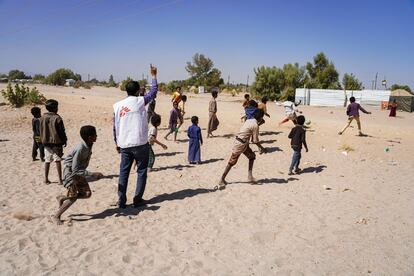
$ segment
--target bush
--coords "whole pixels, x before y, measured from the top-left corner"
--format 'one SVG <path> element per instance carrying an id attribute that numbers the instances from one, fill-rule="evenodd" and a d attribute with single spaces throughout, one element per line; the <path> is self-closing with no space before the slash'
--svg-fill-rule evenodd
<path id="1" fill-rule="evenodd" d="M 78 80 L 79 81 L 76 81 L 73 85 L 74 88 L 80 88 L 82 85 L 82 81 Z"/>
<path id="2" fill-rule="evenodd" d="M 87 82 L 83 82 L 82 85 L 83 88 L 86 89 L 91 89 L 92 88 L 92 84 Z"/>
<path id="3" fill-rule="evenodd" d="M 46 100 L 43 94 L 38 91 L 36 87 L 30 88 L 23 85 L 16 84 L 13 89 L 12 85 L 8 83 L 6 90 L 1 90 L 2 95 L 12 106 L 16 107 L 20 107 L 27 104 L 43 104 Z"/>
<path id="4" fill-rule="evenodd" d="M 48 84 L 64 86 L 66 82 L 66 79 L 73 79 L 76 81 L 81 81 L 81 76 L 78 74 L 76 74 L 72 71 L 69 69 L 61 68 L 52 73 L 46 78 L 46 83 Z"/>

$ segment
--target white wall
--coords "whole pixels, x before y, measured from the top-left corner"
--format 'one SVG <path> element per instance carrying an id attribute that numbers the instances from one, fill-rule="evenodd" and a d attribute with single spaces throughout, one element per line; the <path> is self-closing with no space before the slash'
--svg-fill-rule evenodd
<path id="1" fill-rule="evenodd" d="M 345 95 L 343 90 L 314 89 L 310 89 L 298 88 L 295 93 L 295 101 L 301 100 L 302 104 L 316 106 L 343 106 L 345 99 Z M 380 107 L 381 101 L 388 101 L 391 92 L 388 90 L 360 90 L 356 91 L 346 91 L 348 99 L 352 96 L 356 97 L 356 101 L 362 104 L 367 105 L 376 105 Z"/>

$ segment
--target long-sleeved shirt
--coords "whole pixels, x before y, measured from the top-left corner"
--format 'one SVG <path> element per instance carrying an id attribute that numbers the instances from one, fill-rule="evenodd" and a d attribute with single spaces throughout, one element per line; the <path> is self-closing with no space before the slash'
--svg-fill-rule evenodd
<path id="1" fill-rule="evenodd" d="M 190 139 L 192 139 L 200 141 L 200 143 L 203 143 L 203 141 L 201 133 L 201 129 L 198 125 L 194 124 L 192 124 L 188 129 L 187 134 Z"/>
<path id="2" fill-rule="evenodd" d="M 32 125 L 33 137 L 39 137 L 40 135 L 40 118 L 33 118 L 32 121 Z"/>
<path id="3" fill-rule="evenodd" d="M 347 108 L 347 112 L 346 112 L 348 116 L 359 116 L 359 110 L 360 110 L 365 113 L 368 113 L 365 109 L 361 107 L 359 103 L 353 102 L 354 103 L 350 103 Z"/>
<path id="4" fill-rule="evenodd" d="M 183 120 L 180 110 L 178 108 L 174 108 L 170 111 L 169 124 L 169 128 L 175 128 L 177 125 L 179 119 L 180 122 L 184 121 Z"/>
<path id="5" fill-rule="evenodd" d="M 291 147 L 295 150 L 301 150 L 302 148 L 302 143 L 307 149 L 306 138 L 306 130 L 300 125 L 296 125 L 291 131 L 288 136 L 291 140 Z"/>
<path id="6" fill-rule="evenodd" d="M 147 113 L 144 106 L 156 97 L 158 90 L 157 80 L 153 78 L 150 92 L 144 96 L 129 96 L 123 100 L 115 103 L 113 107 L 114 111 L 114 119 L 113 130 L 114 140 L 118 147 L 122 148 L 126 148 L 143 145 L 147 143 L 148 128 Z"/>
<path id="7" fill-rule="evenodd" d="M 92 146 L 88 146 L 85 141 L 83 141 L 75 147 L 66 157 L 64 163 L 64 171 L 63 173 L 64 177 L 63 182 L 65 187 L 68 188 L 73 182 L 75 176 L 87 176 L 92 174 L 86 170 L 89 164 L 90 159 L 92 154 Z"/>

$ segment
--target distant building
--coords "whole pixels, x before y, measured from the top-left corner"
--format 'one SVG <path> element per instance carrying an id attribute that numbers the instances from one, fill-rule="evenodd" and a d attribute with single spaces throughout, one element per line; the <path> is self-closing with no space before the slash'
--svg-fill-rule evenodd
<path id="1" fill-rule="evenodd" d="M 66 79 L 65 86 L 73 86 L 74 85 L 76 81 L 73 79 Z"/>

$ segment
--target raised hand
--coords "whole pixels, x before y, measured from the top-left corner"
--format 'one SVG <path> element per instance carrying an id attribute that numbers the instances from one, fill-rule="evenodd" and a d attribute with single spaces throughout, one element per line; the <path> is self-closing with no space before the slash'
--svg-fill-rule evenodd
<path id="1" fill-rule="evenodd" d="M 157 67 L 156 67 L 151 64 L 150 65 L 150 72 L 153 78 L 154 76 L 154 79 L 157 75 Z"/>

